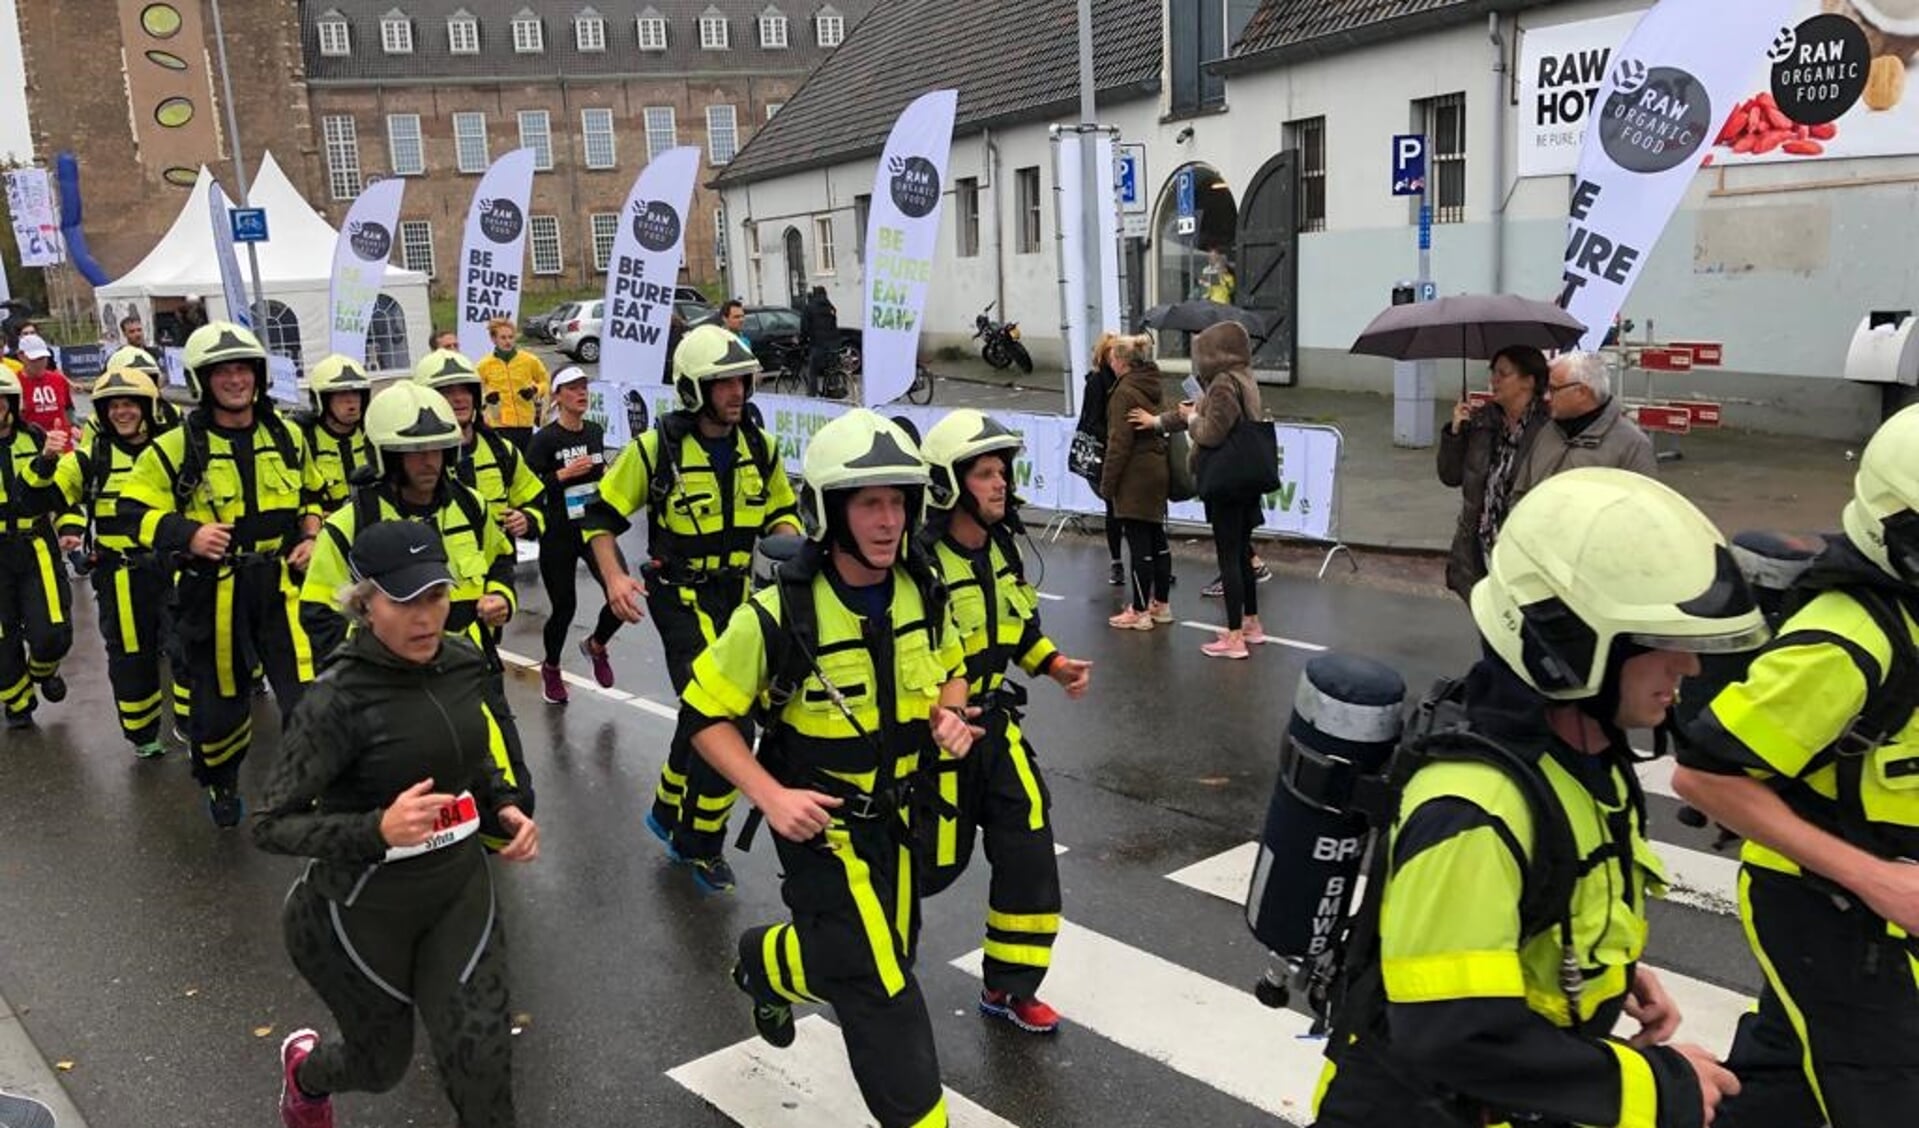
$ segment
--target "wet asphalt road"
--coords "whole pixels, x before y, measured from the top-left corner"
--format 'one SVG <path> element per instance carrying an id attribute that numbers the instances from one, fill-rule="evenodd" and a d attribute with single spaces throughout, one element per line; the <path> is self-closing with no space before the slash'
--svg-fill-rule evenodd
<path id="1" fill-rule="evenodd" d="M 74 1063 L 60 1078 L 93 1128 L 276 1124 L 277 1048 L 287 1030 L 329 1020 L 281 949 L 278 907 L 301 862 L 257 853 L 240 833 L 214 832 L 191 784 L 184 755 L 139 764 L 116 732 L 89 588 L 78 584 L 70 699 L 41 709 L 40 731 L 0 737 L 0 989 L 48 1059 Z M 496 866 L 510 947 L 515 1010 L 528 1018 L 515 1046 L 520 1122 L 525 1126 L 722 1125 L 736 1123 L 664 1075 L 668 1070 L 752 1036 L 749 1013 L 725 976 L 739 929 L 782 916 L 771 845 L 733 856 L 742 884 L 732 896 L 702 896 L 640 826 L 672 722 L 577 687 L 566 709 L 543 705 L 534 673 L 516 669 L 508 683 L 539 790 L 543 856 L 530 867 Z M 1118 606 L 1102 547 L 1068 542 L 1043 546 L 1044 623 L 1064 651 L 1096 661 L 1093 693 L 1073 706 L 1051 685 L 1036 685 L 1027 727 L 1052 786 L 1067 916 L 1074 922 L 1239 988 L 1250 985 L 1265 963 L 1234 905 L 1168 884 L 1166 874 L 1247 842 L 1261 823 L 1294 684 L 1310 651 L 1273 645 L 1241 664 L 1205 660 L 1200 631 L 1174 626 L 1147 634 L 1110 631 L 1103 619 Z M 1275 1118 L 1205 1082 L 1072 1023 L 1056 1039 L 1032 1039 L 972 1014 L 977 982 L 949 962 L 978 947 L 986 884 L 983 859 L 955 889 L 929 904 L 919 963 L 948 1085 L 1017 1125 L 1273 1124 Z M 1260 590 L 1269 632 L 1385 659 L 1418 688 L 1473 659 L 1470 626 L 1458 601 L 1280 576 Z M 1758 981 L 1734 919 L 1688 907 L 1657 905 L 1651 959 L 1702 980 L 1750 993 Z M 451 1125 L 422 1043 L 412 1072 L 394 1094 L 337 1100 L 340 1125 Z M 614 640 L 620 690 L 667 704 L 672 698 L 650 623 Z M 534 572 L 522 569 L 523 609 L 508 631 L 508 650 L 537 657 L 546 601 Z M 273 702 L 262 700 L 243 787 L 255 795 L 277 753 Z M 1216 620 L 1221 607 L 1198 596 L 1212 569 L 1183 560 L 1174 605 L 1180 619 Z M 1701 836 L 1673 823 L 1673 802 L 1655 797 L 1656 837 L 1703 849 Z M 568 666 L 586 672 L 574 648 L 598 607 L 597 591 L 582 572 L 580 619 L 569 637 Z"/>

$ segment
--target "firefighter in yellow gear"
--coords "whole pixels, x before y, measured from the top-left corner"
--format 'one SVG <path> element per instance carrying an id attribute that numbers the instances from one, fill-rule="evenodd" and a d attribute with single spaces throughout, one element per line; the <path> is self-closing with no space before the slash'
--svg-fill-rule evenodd
<path id="1" fill-rule="evenodd" d="M 773 438 L 747 413 L 758 362 L 733 334 L 716 325 L 690 330 L 675 352 L 677 411 L 664 414 L 655 428 L 630 440 L 589 501 L 582 525 L 612 611 L 628 622 L 640 619 L 642 599 L 657 624 L 675 692 L 685 691 L 696 656 L 710 645 L 748 594 L 753 548 L 765 534 L 800 530 L 795 496 Z M 676 860 L 689 864 L 697 881 L 708 891 L 729 891 L 736 882 L 722 851 L 725 828 L 738 793 L 696 755 L 683 731 L 675 735 L 645 823 Z M 616 541 L 641 509 L 647 514 L 648 559 L 636 580 L 623 563 Z"/>
<path id="2" fill-rule="evenodd" d="M 23 389 L 18 377 L 9 370 L 0 372 L 0 488 L 0 697 L 7 729 L 30 729 L 39 697 L 55 703 L 64 699 L 68 688 L 58 669 L 72 644 L 71 591 L 64 564 L 59 558 L 52 514 L 63 505 L 52 478 L 72 432 L 46 433 L 20 416 Z"/>
<path id="3" fill-rule="evenodd" d="M 237 778 L 252 738 L 252 695 L 260 671 L 271 684 L 284 721 L 314 675 L 314 655 L 298 617 L 296 573 L 306 568 L 321 517 L 309 504 L 320 483 L 299 431 L 280 416 L 268 397 L 266 352 L 250 329 L 222 320 L 197 328 L 187 341 L 184 360 L 191 390 L 198 402 L 179 427 L 149 442 L 120 489 L 119 510 L 131 522 L 133 542 L 178 566 L 176 628 L 187 656 L 192 703 L 189 727 L 194 776 L 205 790 L 210 817 L 221 828 L 236 827 L 245 813 Z"/>
<path id="4" fill-rule="evenodd" d="M 362 365 L 348 357 L 333 353 L 315 364 L 308 377 L 309 410 L 296 416 L 323 485 L 315 502 L 324 513 L 332 513 L 347 501 L 352 486 L 363 476 L 369 478 L 375 475 L 373 448 L 363 424 L 372 394 L 372 383 Z"/>
<path id="5" fill-rule="evenodd" d="M 1746 1086 L 1717 1122 L 1737 1128 L 1830 1124 L 1837 1128 L 1889 1128 L 1911 1124 L 1919 1107 L 1919 864 L 1919 574 L 1919 407 L 1907 407 L 1882 425 L 1861 456 L 1853 497 L 1843 513 L 1844 535 L 1832 539 L 1801 582 L 1809 598 L 1781 624 L 1776 640 L 1688 726 L 1674 788 L 1690 803 L 1744 838 L 1739 886 L 1741 917 L 1766 981 L 1756 1010 L 1742 1018 L 1727 1062 Z"/>
<path id="6" fill-rule="evenodd" d="M 141 452 L 165 427 L 157 421 L 158 388 L 149 375 L 135 368 L 112 368 L 95 381 L 89 394 L 95 414 L 83 434 L 81 444 L 61 457 L 54 480 L 67 507 L 58 520 L 61 550 L 84 559 L 98 608 L 98 620 L 108 656 L 108 672 L 123 733 L 140 759 L 159 757 L 167 750 L 161 738 L 166 705 L 161 670 L 166 605 L 172 584 L 172 569 L 152 552 L 137 546 L 133 521 L 119 511 L 119 495 Z"/>
<path id="7" fill-rule="evenodd" d="M 921 538 L 944 583 L 966 657 L 970 697 L 988 734 L 967 757 L 938 776 L 940 797 L 922 896 L 945 890 L 966 869 L 978 834 L 991 869 L 979 1011 L 1036 1034 L 1056 1030 L 1060 1016 L 1037 996 L 1060 928 L 1061 892 L 1050 812 L 1050 792 L 1021 725 L 1026 688 L 1007 676 L 1013 665 L 1029 677 L 1049 677 L 1077 700 L 1090 685 L 1092 663 L 1062 655 L 1040 626 L 1038 592 L 1027 580 L 1017 538 L 1021 528 L 1012 486 L 1014 461 L 1024 444 L 1019 436 L 977 409 L 950 412 L 927 432 L 921 449 L 930 471 L 932 515 Z"/>
<path id="8" fill-rule="evenodd" d="M 508 714 L 497 636 L 516 609 L 514 548 L 474 490 L 450 477 L 447 462 L 460 445 L 461 431 L 451 407 L 438 391 L 403 381 L 375 395 L 366 416 L 365 430 L 375 450 L 375 479 L 356 486 L 349 501 L 325 520 L 301 593 L 301 618 L 324 665 L 350 633 L 339 593 L 351 583 L 350 550 L 359 532 L 383 521 L 410 520 L 432 525 L 439 533 L 453 578 L 446 631 L 463 635 L 479 647 L 487 662 L 487 705 L 496 717 Z M 522 808 L 531 812 L 535 795 L 516 726 L 501 725 L 502 765 L 522 795 Z M 485 816 L 481 831 L 495 847 L 512 838 Z"/>
<path id="9" fill-rule="evenodd" d="M 167 377 L 152 350 L 140 346 L 124 345 L 108 357 L 103 372 L 125 367 L 134 369 L 149 377 L 154 383 L 157 392 L 167 385 Z M 154 412 L 158 430 L 166 430 L 179 424 L 181 412 L 161 394 L 156 397 Z M 95 426 L 97 417 L 88 421 L 87 427 Z"/>
<path id="10" fill-rule="evenodd" d="M 518 449 L 488 426 L 479 413 L 483 383 L 473 363 L 457 351 L 445 349 L 430 353 L 415 365 L 414 382 L 440 392 L 451 406 L 462 430 L 462 443 L 450 468 L 454 479 L 476 490 L 487 503 L 491 515 L 511 538 L 537 540 L 543 528 L 542 486 Z"/>
<path id="11" fill-rule="evenodd" d="M 758 1033 L 776 1047 L 792 1044 L 794 1003 L 820 1002 L 833 1006 L 866 1107 L 881 1128 L 940 1128 L 948 1123 L 930 1017 L 912 968 L 920 922 L 908 784 L 943 751 L 963 758 L 983 731 L 968 723 L 963 655 L 931 566 L 908 549 L 923 511 L 928 473 L 911 438 L 896 424 L 857 408 L 819 429 L 805 454 L 803 510 L 811 539 L 799 558 L 781 566 L 778 583 L 753 595 L 695 663 L 680 717 L 698 752 L 751 801 L 775 834 L 791 922 L 750 929 L 741 937 L 734 981 L 753 999 Z M 758 760 L 733 722 L 757 712 L 767 723 Z"/>
<path id="12" fill-rule="evenodd" d="M 1470 603 L 1487 655 L 1443 701 L 1457 702 L 1455 718 L 1433 727 L 1455 752 L 1431 752 L 1409 764 L 1389 828 L 1382 829 L 1334 1007 L 1329 1069 L 1315 1110 L 1318 1128 L 1461 1128 L 1497 1123 L 1634 1128 L 1700 1128 L 1738 1082 L 1704 1047 L 1669 1044 L 1682 1016 L 1654 973 L 1641 963 L 1648 933 L 1647 900 L 1666 883 L 1646 834 L 1646 812 L 1626 731 L 1665 723 L 1683 679 L 1700 673 L 1699 655 L 1759 646 L 1769 633 L 1722 536 L 1693 505 L 1650 477 L 1590 467 L 1554 476 L 1514 506 Z M 1640 1027 L 1629 1039 L 1612 1034 L 1623 1014 Z M 1401 756 L 1439 747 L 1422 739 L 1402 747 Z"/>

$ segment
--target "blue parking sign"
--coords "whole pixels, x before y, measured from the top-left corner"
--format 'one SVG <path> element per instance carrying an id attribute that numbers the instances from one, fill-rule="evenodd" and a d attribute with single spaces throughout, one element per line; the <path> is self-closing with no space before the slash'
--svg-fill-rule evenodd
<path id="1" fill-rule="evenodd" d="M 1427 139 L 1422 135 L 1394 135 L 1393 140 L 1392 173 L 1392 195 L 1397 196 L 1421 196 L 1425 194 L 1427 171 Z"/>
<path id="2" fill-rule="evenodd" d="M 1177 173 L 1175 189 L 1177 213 L 1179 218 L 1186 219 L 1193 218 L 1196 214 L 1195 187 L 1193 170 L 1186 168 Z"/>

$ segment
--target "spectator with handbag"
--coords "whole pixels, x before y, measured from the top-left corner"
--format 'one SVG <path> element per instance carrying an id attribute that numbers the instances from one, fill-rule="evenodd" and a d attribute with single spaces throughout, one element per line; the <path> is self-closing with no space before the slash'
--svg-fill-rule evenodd
<path id="1" fill-rule="evenodd" d="M 1129 551 L 1132 582 L 1128 607 L 1107 620 L 1113 628 L 1146 631 L 1173 620 L 1168 601 L 1172 579 L 1171 555 L 1165 527 L 1169 482 L 1166 438 L 1153 431 L 1136 431 L 1128 418 L 1133 410 L 1157 411 L 1161 404 L 1161 374 L 1152 359 L 1152 338 L 1141 335 L 1116 337 L 1109 343 L 1108 362 L 1117 379 L 1107 407 L 1107 435 L 1100 490 L 1118 521 Z"/>
<path id="2" fill-rule="evenodd" d="M 1155 416 L 1135 410 L 1130 421 L 1160 433 L 1189 432 L 1200 493 L 1213 532 L 1226 605 L 1226 627 L 1216 640 L 1201 647 L 1209 657 L 1243 660 L 1249 656 L 1248 645 L 1264 641 L 1258 610 L 1251 537 L 1261 521 L 1263 491 L 1277 482 L 1277 449 L 1272 450 L 1270 475 L 1257 472 L 1257 467 L 1225 465 L 1266 459 L 1267 455 L 1237 444 L 1249 441 L 1237 435 L 1243 422 L 1251 426 L 1264 416 L 1260 392 L 1251 370 L 1251 340 L 1245 328 L 1236 322 L 1221 322 L 1196 335 L 1193 344 L 1194 371 L 1204 392 L 1198 403 L 1182 402 L 1174 410 Z"/>
<path id="3" fill-rule="evenodd" d="M 1084 377 L 1081 412 L 1070 452 L 1071 469 L 1099 492 L 1106 441 L 1109 402 L 1118 380 L 1109 363 L 1109 353 L 1116 334 L 1107 331 L 1101 335 L 1093 350 L 1091 367 Z M 1121 557 L 1122 540 L 1120 526 L 1111 501 L 1106 499 L 1104 527 L 1110 562 L 1109 585 L 1118 586 L 1125 584 L 1125 568 Z"/>

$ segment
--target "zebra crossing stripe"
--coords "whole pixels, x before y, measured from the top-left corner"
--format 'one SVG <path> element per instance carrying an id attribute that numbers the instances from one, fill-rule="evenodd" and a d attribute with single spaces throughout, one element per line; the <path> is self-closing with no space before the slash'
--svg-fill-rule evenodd
<path id="1" fill-rule="evenodd" d="M 1751 1008 L 1752 1000 L 1742 994 L 1668 970 L 1654 969 L 1686 1018 L 1680 1038 L 1715 1048 L 1730 1046 L 1739 1017 Z M 1259 850 L 1256 843 L 1247 843 L 1167 875 L 1169 880 L 1238 905 L 1243 905 Z M 1676 847 L 1666 847 L 1688 857 L 1685 865 L 1728 866 L 1736 876 L 1736 862 Z M 1637 1026 L 1622 1018 L 1620 1033 L 1631 1034 Z M 1724 874 L 1700 880 L 1715 884 Z M 1736 898 L 1725 910 L 1736 913 Z M 1677 884 L 1682 874 L 1668 870 Z M 1050 973 L 1047 982 L 1050 995 L 1053 979 Z"/>
<path id="2" fill-rule="evenodd" d="M 755 1036 L 668 1071 L 667 1076 L 708 1103 L 742 1128 L 843 1128 L 873 1124 L 853 1079 L 840 1029 L 820 1015 L 810 1015 L 797 1021 L 795 1043 L 787 1049 L 776 1049 Z M 1019 1128 L 948 1088 L 948 1123 L 955 1128 Z"/>

